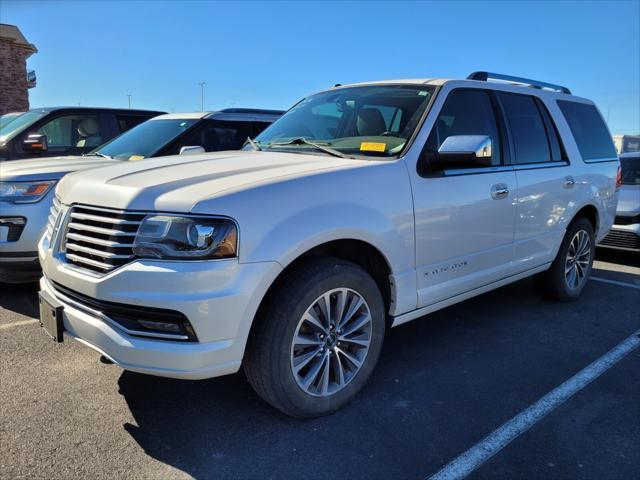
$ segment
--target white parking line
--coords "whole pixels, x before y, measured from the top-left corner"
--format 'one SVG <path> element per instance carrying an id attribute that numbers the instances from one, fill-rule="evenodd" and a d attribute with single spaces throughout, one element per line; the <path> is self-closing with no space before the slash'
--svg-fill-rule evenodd
<path id="1" fill-rule="evenodd" d="M 5 329 L 14 327 L 21 326 L 34 323 L 38 323 L 40 321 L 36 319 L 27 319 L 29 320 L 25 320 L 17 321 L 12 323 L 0 325 L 0 329 Z"/>
<path id="2" fill-rule="evenodd" d="M 640 289 L 640 285 L 639 285 L 623 282 L 607 279 L 599 277 L 595 277 L 591 276 L 590 279 L 596 281 L 615 285 L 620 286 L 632 288 L 636 289 Z"/>
<path id="3" fill-rule="evenodd" d="M 447 465 L 438 472 L 427 478 L 431 480 L 445 480 L 462 479 L 469 475 L 506 446 L 564 402 L 612 367 L 629 353 L 640 346 L 640 329 L 617 346 L 582 370 L 510 420 Z"/>

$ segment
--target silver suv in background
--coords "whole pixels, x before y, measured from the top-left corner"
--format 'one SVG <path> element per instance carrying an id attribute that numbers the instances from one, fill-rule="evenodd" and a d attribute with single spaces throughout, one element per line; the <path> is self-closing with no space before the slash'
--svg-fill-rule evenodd
<path id="1" fill-rule="evenodd" d="M 58 203 L 38 250 L 44 274 L 40 284 L 41 324 L 54 339 L 76 338 L 128 370 L 174 378 L 199 379 L 234 373 L 243 365 L 249 382 L 263 399 L 290 416 L 309 417 L 330 413 L 348 403 L 365 385 L 379 358 L 387 329 L 520 279 L 533 276 L 537 288 L 547 297 L 566 302 L 578 298 L 591 272 L 595 244 L 610 231 L 618 198 L 617 176 L 619 164 L 609 131 L 594 104 L 557 85 L 478 71 L 465 80 L 430 79 L 387 81 L 338 86 L 305 98 L 240 151 L 195 155 L 182 164 L 173 158 L 158 158 L 81 172 L 64 178 L 57 187 Z"/>
<path id="2" fill-rule="evenodd" d="M 640 152 L 633 152 L 620 155 L 621 171 L 621 185 L 616 215 L 611 231 L 607 235 L 599 244 L 599 246 L 611 249 L 640 252 Z"/>
<path id="3" fill-rule="evenodd" d="M 53 157 L 0 163 L 0 283 L 35 282 L 40 276 L 40 268 L 37 257 L 37 243 L 44 230 L 54 200 L 54 185 L 65 175 L 72 172 L 130 161 L 137 161 L 151 157 L 241 149 L 247 138 L 257 135 L 281 115 L 283 111 L 235 108 L 214 112 L 176 113 L 158 116 L 141 124 L 85 155 L 79 156 Z M 188 161 L 184 157 L 174 161 Z"/>

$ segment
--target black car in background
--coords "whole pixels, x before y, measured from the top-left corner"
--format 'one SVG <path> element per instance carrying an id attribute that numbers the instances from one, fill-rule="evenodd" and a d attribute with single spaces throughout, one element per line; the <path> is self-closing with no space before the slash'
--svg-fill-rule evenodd
<path id="1" fill-rule="evenodd" d="M 0 126 L 0 161 L 28 158 L 74 155 L 81 155 L 89 152 L 113 138 L 143 122 L 165 112 L 142 110 L 83 107 L 50 107 L 29 110 L 14 117 Z"/>
<path id="2" fill-rule="evenodd" d="M 140 160 L 144 158 L 173 155 L 241 149 L 248 137 L 254 137 L 282 115 L 285 111 L 242 108 L 230 108 L 217 111 L 207 112 L 175 113 L 160 115 L 140 125 L 89 153 L 89 156 L 96 155 L 115 160 Z"/>

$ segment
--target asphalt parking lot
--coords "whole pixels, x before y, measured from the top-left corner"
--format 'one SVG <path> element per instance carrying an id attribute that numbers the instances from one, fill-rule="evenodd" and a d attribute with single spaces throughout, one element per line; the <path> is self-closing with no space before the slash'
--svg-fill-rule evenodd
<path id="1" fill-rule="evenodd" d="M 292 420 L 269 407 L 254 394 L 241 374 L 197 382 L 168 380 L 130 373 L 100 362 L 98 353 L 72 340 L 56 346 L 37 325 L 36 287 L 0 287 L 0 419 L 0 470 L 2 478 L 326 478 L 421 479 L 429 477 L 552 390 L 640 330 L 640 258 L 599 251 L 592 277 L 580 301 L 568 304 L 549 303 L 536 296 L 528 279 L 497 290 L 389 331 L 379 366 L 368 386 L 351 405 L 331 416 L 309 421 Z M 640 347 L 634 350 L 503 448 L 471 474 L 469 478 L 620 479 L 640 478 Z"/>

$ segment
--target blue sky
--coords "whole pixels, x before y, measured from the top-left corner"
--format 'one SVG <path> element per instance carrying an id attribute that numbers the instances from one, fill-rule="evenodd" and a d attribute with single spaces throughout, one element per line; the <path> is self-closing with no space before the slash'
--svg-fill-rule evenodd
<path id="1" fill-rule="evenodd" d="M 428 77 L 464 77 L 474 70 L 487 70 L 538 79 L 569 86 L 575 94 L 595 100 L 614 133 L 640 133 L 640 1 L 499 2 L 223 2 L 157 1 L 128 2 L 30 1 L 0 0 L 0 22 L 18 25 L 29 40 L 40 50 L 28 60 L 28 67 L 36 70 L 39 85 L 30 92 L 31 106 L 63 105 L 127 106 L 127 94 L 132 94 L 132 107 L 177 111 L 200 110 L 200 81 L 205 81 L 205 109 L 238 107 L 287 108 L 304 95 L 336 84 L 381 79 Z"/>

